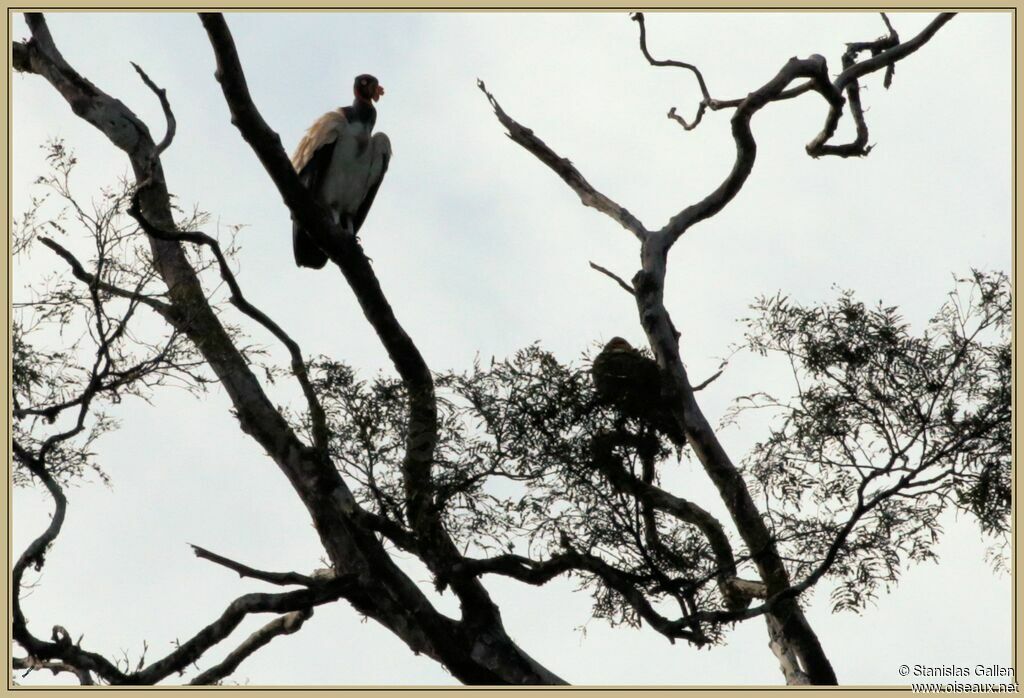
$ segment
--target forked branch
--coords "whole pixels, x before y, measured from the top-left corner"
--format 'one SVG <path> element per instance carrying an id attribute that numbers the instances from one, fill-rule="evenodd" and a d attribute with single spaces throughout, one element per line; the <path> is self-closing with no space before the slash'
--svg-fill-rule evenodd
<path id="1" fill-rule="evenodd" d="M 274 619 L 253 633 L 245 640 L 222 661 L 216 665 L 204 671 L 190 681 L 190 685 L 208 685 L 217 683 L 233 673 L 243 661 L 275 638 L 297 632 L 303 625 L 305 621 L 313 615 L 313 609 L 309 608 L 289 613 Z"/>

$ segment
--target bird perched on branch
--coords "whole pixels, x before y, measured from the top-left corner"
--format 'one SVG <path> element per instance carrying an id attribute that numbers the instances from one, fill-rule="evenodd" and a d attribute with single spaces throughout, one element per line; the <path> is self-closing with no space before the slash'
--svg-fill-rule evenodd
<path id="1" fill-rule="evenodd" d="M 331 210 L 337 223 L 354 235 L 358 232 L 364 221 L 386 171 L 392 153 L 389 138 L 383 133 L 371 135 L 376 119 L 375 103 L 385 92 L 375 76 L 364 74 L 356 77 L 353 85 L 354 99 L 352 105 L 329 112 L 318 119 L 310 128 L 300 142 L 292 158 L 292 163 L 302 182 L 318 200 Z M 293 221 L 293 246 L 296 265 L 318 269 L 325 265 L 329 259 L 297 221 Z"/>
<path id="2" fill-rule="evenodd" d="M 651 426 L 667 437 L 678 447 L 685 445 L 685 436 L 672 414 L 668 402 L 662 394 L 660 369 L 654 360 L 644 355 L 623 338 L 614 336 L 592 362 L 591 374 L 598 399 L 602 404 L 614 406 L 624 416 L 636 419 Z"/>

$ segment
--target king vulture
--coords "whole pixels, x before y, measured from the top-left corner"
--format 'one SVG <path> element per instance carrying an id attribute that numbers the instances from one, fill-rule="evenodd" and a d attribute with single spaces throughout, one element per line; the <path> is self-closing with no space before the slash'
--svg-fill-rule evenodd
<path id="1" fill-rule="evenodd" d="M 668 437 L 678 447 L 685 445 L 685 436 L 672 414 L 670 406 L 661 391 L 662 380 L 657 363 L 637 350 L 627 341 L 620 337 L 613 337 L 593 361 L 591 374 L 598 400 L 603 404 L 615 407 L 622 415 L 642 421 Z"/>
<path id="2" fill-rule="evenodd" d="M 372 75 L 363 74 L 356 77 L 354 83 L 354 99 L 352 105 L 329 112 L 318 119 L 309 129 L 300 142 L 292 158 L 292 163 L 302 182 L 333 214 L 335 222 L 355 236 L 364 221 L 386 171 L 392 153 L 389 139 L 383 132 L 371 136 L 376 118 L 374 103 L 384 94 L 384 89 Z M 296 265 L 318 269 L 325 265 L 328 258 L 298 222 L 293 220 L 293 246 Z"/>

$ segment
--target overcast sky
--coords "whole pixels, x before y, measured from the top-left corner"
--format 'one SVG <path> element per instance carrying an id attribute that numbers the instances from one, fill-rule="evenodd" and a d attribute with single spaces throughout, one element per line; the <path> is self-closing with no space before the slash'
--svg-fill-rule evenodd
<path id="1" fill-rule="evenodd" d="M 700 93 L 687 73 L 649 67 L 637 48 L 637 24 L 618 13 L 230 14 L 228 18 L 255 102 L 290 151 L 316 116 L 349 102 L 352 76 L 371 71 L 385 88 L 376 126 L 392 140 L 395 157 L 360 236 L 396 312 L 434 370 L 468 368 L 475 355 L 504 357 L 536 340 L 566 361 L 616 335 L 643 342 L 634 305 L 621 289 L 587 267 L 590 259 L 629 278 L 638 268 L 636 239 L 580 202 L 556 176 L 506 137 L 475 83 L 481 77 L 509 113 L 574 162 L 592 184 L 654 228 L 716 187 L 734 162 L 727 113 L 709 113 L 698 130 L 686 132 L 664 115 L 672 105 L 690 119 Z M 970 12 L 953 19 L 921 51 L 899 64 L 891 91 L 873 76 L 862 93 L 875 150 L 865 160 L 810 159 L 803 147 L 819 131 L 826 108 L 815 95 L 771 106 L 753 118 L 759 159 L 744 189 L 723 213 L 688 232 L 671 255 L 665 302 L 682 334 L 682 354 L 695 381 L 708 377 L 743 334 L 741 319 L 756 296 L 781 290 L 803 303 L 834 299 L 836 286 L 855 289 L 864 301 L 899 305 L 918 331 L 943 301 L 955 273 L 1011 268 L 1011 14 Z M 73 488 L 67 522 L 25 607 L 36 635 L 59 623 L 91 650 L 137 657 L 145 639 L 154 659 L 219 615 L 230 599 L 264 588 L 191 556 L 189 541 L 264 569 L 309 571 L 320 566 L 321 550 L 304 509 L 272 462 L 238 429 L 224 393 L 215 389 L 201 402 L 172 389 L 117 411 L 123 426 L 97 445 L 113 484 Z M 255 157 L 229 122 L 205 33 L 194 14 L 52 14 L 47 17 L 56 42 L 71 65 L 144 118 L 158 139 L 165 128 L 158 104 L 128 64 L 136 60 L 168 93 L 178 121 L 177 139 L 163 158 L 168 188 L 186 208 L 195 203 L 224 224 L 242 224 L 239 279 L 249 299 L 282 324 L 308 354 L 324 353 L 351 363 L 366 377 L 392 368 L 338 272 L 298 270 L 292 261 L 289 215 Z M 948 518 L 940 564 L 909 567 L 897 587 L 862 614 L 830 614 L 826 587 L 813 596 L 808 615 L 842 683 L 900 683 L 899 664 L 1010 664 L 1011 584 L 986 564 L 974 521 Z M 782 680 L 760 619 L 739 626 L 723 647 L 699 651 L 656 634 L 590 621 L 590 598 L 560 579 L 539 589 L 487 578 L 511 634 L 532 656 L 571 682 L 587 684 L 778 684 Z M 835 74 L 845 42 L 873 39 L 885 31 L 878 14 L 686 14 L 648 16 L 651 52 L 700 65 L 715 98 L 741 97 L 764 83 L 793 55 L 824 54 Z M 452 684 L 446 671 L 341 603 L 319 609 L 299 634 L 277 640 L 241 666 L 234 679 L 258 684 Z M 13 77 L 13 213 L 22 212 L 45 165 L 39 145 L 61 136 L 79 153 L 76 187 L 86 198 L 127 171 L 127 160 L 37 76 Z M 742 354 L 700 398 L 713 423 L 741 393 L 787 389 L 782 371 Z M 40 490 L 15 492 L 13 544 L 16 553 L 45 526 L 53 505 Z M 722 511 L 698 467 L 683 463 L 667 481 L 717 514 Z M 14 269 L 14 289 L 61 265 L 43 249 Z M 736 461 L 764 432 L 747 425 L 721 434 Z M 891 15 L 904 40 L 914 35 L 932 15 Z M 269 388 L 277 402 L 294 398 L 289 385 Z M 200 662 L 205 669 L 232 647 L 230 642 Z M 272 339 L 229 313 L 265 345 Z M 235 639 L 267 621 L 247 619 Z M 29 35 L 19 16 L 13 39 Z"/>

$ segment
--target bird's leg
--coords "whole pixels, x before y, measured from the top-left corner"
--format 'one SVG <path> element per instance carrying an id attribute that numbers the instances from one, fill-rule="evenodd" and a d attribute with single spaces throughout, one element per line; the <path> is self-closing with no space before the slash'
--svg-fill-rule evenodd
<path id="1" fill-rule="evenodd" d="M 355 232 L 354 221 L 351 216 L 345 215 L 342 224 L 347 233 L 350 235 L 361 248 L 361 243 L 357 233 Z M 372 263 L 374 261 L 367 256 L 367 260 Z"/>
<path id="2" fill-rule="evenodd" d="M 346 214 L 339 214 L 340 218 L 338 222 L 345 231 L 352 237 L 358 240 L 358 236 L 355 230 L 354 221 L 350 215 Z"/>

